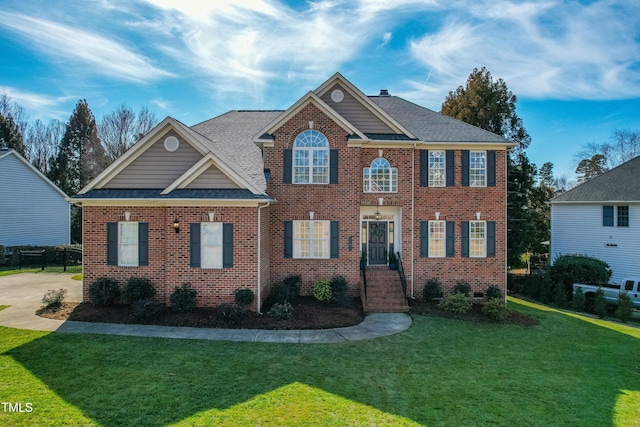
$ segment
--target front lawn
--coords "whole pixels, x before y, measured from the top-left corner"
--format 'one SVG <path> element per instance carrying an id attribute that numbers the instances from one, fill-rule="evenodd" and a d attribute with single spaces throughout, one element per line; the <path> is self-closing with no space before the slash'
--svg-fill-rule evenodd
<path id="1" fill-rule="evenodd" d="M 567 315 L 556 311 L 518 302 L 510 305 L 539 319 L 541 325 L 531 327 L 472 323 L 458 320 L 415 315 L 412 327 L 405 333 L 367 341 L 317 345 L 219 342 L 37 332 L 0 328 L 0 401 L 32 404 L 32 412 L 0 412 L 0 425 L 107 425 L 111 426 L 156 425 L 264 425 L 325 425 L 534 426 L 637 426 L 640 415 L 640 329 Z"/>

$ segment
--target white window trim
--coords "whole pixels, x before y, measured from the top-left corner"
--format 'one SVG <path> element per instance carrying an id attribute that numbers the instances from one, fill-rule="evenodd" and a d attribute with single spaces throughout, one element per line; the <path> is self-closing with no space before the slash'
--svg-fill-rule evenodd
<path id="1" fill-rule="evenodd" d="M 428 240 L 429 238 L 428 255 L 429 258 L 446 258 L 446 221 L 437 220 L 435 221 L 429 221 Z M 442 226 L 442 239 L 436 238 L 432 238 L 432 224 L 433 226 L 437 225 Z M 433 247 L 432 242 L 435 240 L 442 241 L 442 254 L 436 254 L 432 253 Z"/>
<path id="2" fill-rule="evenodd" d="M 330 221 L 318 220 L 305 220 L 303 221 L 293 221 L 293 258 L 302 259 L 330 259 Z M 324 242 L 323 252 L 327 255 L 320 256 L 316 256 L 315 251 L 315 246 L 316 240 L 314 235 L 315 229 L 315 223 L 323 223 L 327 234 L 325 239 L 320 239 L 325 241 Z M 309 239 L 299 237 L 299 230 L 298 226 L 302 223 L 306 223 L 309 224 Z M 309 256 L 302 256 L 301 253 L 302 248 L 301 243 L 308 241 Z"/>
<path id="3" fill-rule="evenodd" d="M 202 222 L 200 229 L 200 247 L 201 245 L 200 254 L 200 268 L 207 269 L 223 269 L 223 223 L 219 222 Z M 217 228 L 219 235 L 219 244 L 212 244 L 206 245 L 205 238 L 205 228 Z M 218 258 L 212 257 L 207 257 L 206 253 L 218 249 L 220 254 Z"/>
<path id="4" fill-rule="evenodd" d="M 487 151 L 469 151 L 469 187 L 487 187 Z M 482 154 L 484 161 L 484 168 L 476 168 L 472 167 L 473 163 L 472 160 L 473 154 Z M 472 171 L 479 171 L 481 170 L 483 171 L 483 182 L 480 184 L 474 182 Z"/>
<path id="5" fill-rule="evenodd" d="M 139 267 L 139 222 L 125 221 L 127 222 L 118 222 L 118 266 L 129 267 Z M 123 228 L 127 226 L 131 226 L 130 228 L 135 230 L 135 239 L 132 240 L 136 243 L 123 243 L 122 240 Z M 126 263 L 122 256 L 129 251 L 124 249 L 125 247 L 130 248 L 134 248 L 136 249 L 131 253 L 136 255 L 132 256 L 132 262 Z M 136 258 L 134 263 L 133 258 Z"/>
<path id="6" fill-rule="evenodd" d="M 446 152 L 443 150 L 429 150 L 429 160 L 428 158 L 429 165 L 428 174 L 429 172 L 428 179 L 428 187 L 446 187 Z M 431 156 L 435 153 L 442 153 L 442 168 L 433 168 L 431 161 L 432 157 Z M 433 184 L 434 179 L 432 175 L 436 170 L 441 170 L 442 180 L 441 184 Z"/>
<path id="7" fill-rule="evenodd" d="M 300 133 L 296 138 L 293 145 L 292 162 L 292 183 L 300 185 L 325 185 L 330 183 L 330 169 L 331 165 L 330 154 L 330 149 L 328 141 L 325 135 L 318 131 L 312 130 L 308 130 Z M 298 146 L 299 138 L 303 133 L 310 132 L 315 132 L 322 136 L 327 145 L 321 147 L 308 147 Z M 314 166 L 314 152 L 323 152 L 327 162 L 327 166 Z M 296 165 L 297 155 L 300 152 L 308 152 L 308 165 L 304 166 L 300 166 Z M 320 167 L 326 170 L 326 174 L 323 175 L 325 179 L 321 182 L 314 182 L 314 177 L 313 170 Z M 298 174 L 296 172 L 300 169 L 306 170 L 307 182 L 297 182 L 296 178 Z"/>
<path id="8" fill-rule="evenodd" d="M 487 258 L 487 221 L 469 221 L 469 258 Z M 483 224 L 483 238 L 474 238 L 472 232 L 473 224 Z M 478 242 L 482 241 L 482 247 L 483 251 L 482 255 L 474 255 L 472 250 L 473 246 L 472 242 Z"/>
<path id="9" fill-rule="evenodd" d="M 387 159 L 380 157 L 373 160 L 370 167 L 363 168 L 363 185 L 365 193 L 398 193 L 398 169 L 391 167 Z M 388 171 L 389 183 L 389 190 L 380 189 L 377 183 L 372 177 L 373 164 L 380 159 L 384 160 L 390 166 L 384 170 Z M 380 170 L 383 168 L 376 168 L 376 170 Z"/>

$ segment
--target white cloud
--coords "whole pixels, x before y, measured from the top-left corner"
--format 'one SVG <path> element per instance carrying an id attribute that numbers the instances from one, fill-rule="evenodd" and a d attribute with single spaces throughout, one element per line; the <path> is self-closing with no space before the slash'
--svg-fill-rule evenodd
<path id="1" fill-rule="evenodd" d="M 0 93 L 5 93 L 10 97 L 12 101 L 18 104 L 31 114 L 42 119 L 47 119 L 63 117 L 69 113 L 59 108 L 72 99 L 77 99 L 76 97 L 62 96 L 58 97 L 35 93 L 26 92 L 12 87 L 4 86 L 0 86 Z"/>
<path id="2" fill-rule="evenodd" d="M 145 82 L 163 77 L 171 76 L 171 74 L 154 66 L 149 59 L 132 51 L 110 39 L 83 30 L 46 20 L 12 12 L 0 12 L 0 24 L 30 41 L 32 45 L 44 55 L 70 60 L 77 64 L 90 67 L 93 72 L 119 79 L 137 82 Z M 86 72 L 86 68 L 81 71 Z"/>
<path id="3" fill-rule="evenodd" d="M 379 46 L 379 47 L 383 47 L 389 44 L 391 41 L 393 37 L 393 36 L 392 32 L 385 32 L 382 38 L 382 42 Z"/>

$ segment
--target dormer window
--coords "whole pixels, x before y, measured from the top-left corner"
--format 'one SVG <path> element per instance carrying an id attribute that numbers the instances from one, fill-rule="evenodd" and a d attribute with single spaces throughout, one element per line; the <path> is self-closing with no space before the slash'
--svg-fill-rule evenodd
<path id="1" fill-rule="evenodd" d="M 321 132 L 314 130 L 305 130 L 296 137 L 293 146 L 293 184 L 329 184 L 329 144 L 327 139 Z"/>
<path id="2" fill-rule="evenodd" d="M 364 192 L 372 192 L 376 193 L 381 192 L 397 192 L 397 168 L 391 168 L 389 161 L 384 158 L 380 157 L 373 160 L 370 167 L 363 170 L 363 184 Z"/>

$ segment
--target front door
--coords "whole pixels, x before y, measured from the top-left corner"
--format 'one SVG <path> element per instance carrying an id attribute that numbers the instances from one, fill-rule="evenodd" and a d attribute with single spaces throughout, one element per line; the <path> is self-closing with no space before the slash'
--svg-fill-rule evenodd
<path id="1" fill-rule="evenodd" d="M 387 222 L 369 222 L 369 256 L 368 263 L 371 265 L 387 265 Z"/>

